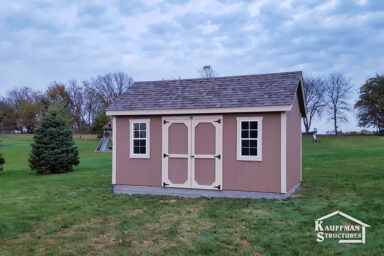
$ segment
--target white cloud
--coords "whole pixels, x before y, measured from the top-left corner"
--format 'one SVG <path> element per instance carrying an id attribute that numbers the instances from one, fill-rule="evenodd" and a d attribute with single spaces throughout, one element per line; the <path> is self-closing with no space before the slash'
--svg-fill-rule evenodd
<path id="1" fill-rule="evenodd" d="M 253 3 L 249 6 L 249 8 L 248 9 L 251 16 L 255 16 L 259 15 L 261 6 L 262 6 L 263 2 L 262 1 L 258 1 Z"/>
<path id="2" fill-rule="evenodd" d="M 368 1 L 369 0 L 357 0 L 357 3 L 362 6 L 366 5 Z"/>
<path id="3" fill-rule="evenodd" d="M 134 66 L 136 62 L 140 59 L 140 57 L 134 54 L 127 54 L 123 56 L 123 65 L 126 66 Z"/>
<path id="4" fill-rule="evenodd" d="M 143 0 L 143 2 L 147 5 L 151 6 L 160 4 L 160 3 L 164 1 L 162 0 Z"/>
<path id="5" fill-rule="evenodd" d="M 200 28 L 203 34 L 209 34 L 218 30 L 218 26 L 210 23 L 212 22 L 210 21 L 207 22 L 209 23 L 202 25 L 197 26 Z"/>

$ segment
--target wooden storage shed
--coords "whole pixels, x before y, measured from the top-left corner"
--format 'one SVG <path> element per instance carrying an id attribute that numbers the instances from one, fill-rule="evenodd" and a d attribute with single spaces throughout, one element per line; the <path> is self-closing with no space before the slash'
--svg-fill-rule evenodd
<path id="1" fill-rule="evenodd" d="M 302 72 L 280 73 L 196 79 L 189 79 L 136 82 L 107 109 L 107 115 L 112 116 L 113 131 L 113 165 L 112 181 L 115 193 L 175 195 L 194 197 L 202 196 L 217 197 L 271 198 L 282 199 L 290 195 L 300 184 L 302 173 L 301 134 L 301 118 L 306 115 L 302 83 Z"/>

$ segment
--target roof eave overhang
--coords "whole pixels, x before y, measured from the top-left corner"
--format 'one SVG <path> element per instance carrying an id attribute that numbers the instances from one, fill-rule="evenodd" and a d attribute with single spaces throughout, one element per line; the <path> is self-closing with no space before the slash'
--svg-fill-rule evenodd
<path id="1" fill-rule="evenodd" d="M 107 116 L 125 116 L 146 115 L 171 115 L 188 114 L 186 115 L 193 114 L 203 114 L 226 113 L 240 113 L 263 112 L 283 112 L 290 111 L 293 105 L 282 105 L 278 106 L 270 106 L 248 107 L 221 108 L 215 108 L 193 109 L 178 109 L 156 110 L 132 110 L 106 111 Z"/>
<path id="2" fill-rule="evenodd" d="M 304 88 L 303 83 L 303 79 L 301 76 L 299 83 L 299 87 L 300 87 L 299 89 L 301 93 L 301 94 L 303 109 L 302 117 L 304 118 L 307 117 L 307 108 L 305 100 Z"/>

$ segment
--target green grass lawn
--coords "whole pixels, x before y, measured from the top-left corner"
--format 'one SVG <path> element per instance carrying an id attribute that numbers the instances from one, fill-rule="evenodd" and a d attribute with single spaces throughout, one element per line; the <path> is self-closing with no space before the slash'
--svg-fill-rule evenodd
<path id="1" fill-rule="evenodd" d="M 303 183 L 299 190 L 289 199 L 283 201 L 234 199 L 191 199 L 168 197 L 116 195 L 112 194 L 111 175 L 111 153 L 93 153 L 98 141 L 90 139 L 77 139 L 76 143 L 79 148 L 81 164 L 72 173 L 43 176 L 38 176 L 28 169 L 27 160 L 30 149 L 31 138 L 1 136 L 1 150 L 7 162 L 4 171 L 0 172 L 0 255 L 160 255 L 321 255 L 325 254 L 362 255 L 384 255 L 384 139 L 377 137 L 361 137 L 323 138 L 321 144 L 312 144 L 309 138 L 303 138 Z M 372 226 L 367 231 L 367 244 L 341 244 L 328 240 L 317 244 L 313 220 L 336 210 L 340 210 Z"/>

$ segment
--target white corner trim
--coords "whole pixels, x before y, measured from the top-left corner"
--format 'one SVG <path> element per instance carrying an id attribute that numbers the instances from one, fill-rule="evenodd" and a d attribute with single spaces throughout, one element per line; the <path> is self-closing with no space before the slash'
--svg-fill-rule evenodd
<path id="1" fill-rule="evenodd" d="M 281 193 L 286 193 L 287 191 L 287 187 L 286 168 L 286 163 L 287 139 L 287 113 L 282 111 L 281 116 Z"/>
<path id="2" fill-rule="evenodd" d="M 262 161 L 262 123 L 263 117 L 237 117 L 237 160 L 240 161 Z M 244 121 L 258 121 L 258 132 L 257 147 L 258 155 L 256 156 L 242 156 L 241 153 L 241 122 Z"/>
<path id="3" fill-rule="evenodd" d="M 130 154 L 130 158 L 150 158 L 150 119 L 130 119 L 130 148 L 129 150 Z M 134 154 L 133 151 L 133 124 L 135 123 L 146 123 L 146 154 Z"/>
<path id="4" fill-rule="evenodd" d="M 116 151 L 117 153 L 116 147 L 117 149 L 116 140 L 116 136 L 117 132 L 116 127 L 116 119 L 115 115 L 112 119 L 112 184 L 115 185 L 116 183 Z"/>
<path id="5" fill-rule="evenodd" d="M 300 123 L 300 128 L 299 132 L 300 142 L 300 182 L 302 182 L 302 137 L 301 126 L 301 122 Z M 301 121 L 301 118 L 300 120 Z"/>
<path id="6" fill-rule="evenodd" d="M 283 105 L 279 106 L 272 106 L 250 107 L 246 107 L 224 108 L 216 108 L 194 109 L 180 109 L 158 110 L 137 110 L 115 111 L 106 111 L 107 116 L 114 116 L 123 115 L 127 116 L 132 115 L 162 115 L 185 114 L 189 115 L 194 114 L 206 114 L 229 113 L 235 113 L 258 112 L 273 112 L 290 111 L 293 105 Z"/>

